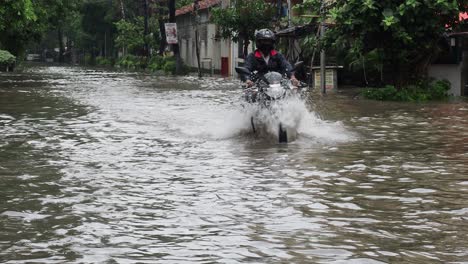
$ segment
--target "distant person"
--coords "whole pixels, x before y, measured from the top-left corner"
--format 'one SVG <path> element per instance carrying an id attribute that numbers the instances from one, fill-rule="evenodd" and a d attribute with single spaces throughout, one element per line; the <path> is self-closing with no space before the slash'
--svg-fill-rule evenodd
<path id="1" fill-rule="evenodd" d="M 285 57 L 274 48 L 276 40 L 275 33 L 269 29 L 261 29 L 255 32 L 255 37 L 256 45 L 257 49 L 252 53 L 247 56 L 244 67 L 248 68 L 252 72 L 257 71 L 261 74 L 264 74 L 270 71 L 274 71 L 278 72 L 282 74 L 286 74 L 291 81 L 293 85 L 298 86 L 300 83 L 295 77 L 292 71 L 293 69 L 291 65 L 285 58 Z M 250 76 L 246 76 L 246 83 L 247 87 L 250 87 L 254 85 L 254 81 L 250 80 Z"/>

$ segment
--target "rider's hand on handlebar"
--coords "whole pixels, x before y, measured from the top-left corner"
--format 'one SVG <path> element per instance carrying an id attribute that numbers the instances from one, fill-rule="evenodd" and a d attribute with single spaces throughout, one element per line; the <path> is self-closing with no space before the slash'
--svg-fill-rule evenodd
<path id="1" fill-rule="evenodd" d="M 300 85 L 300 81 L 298 80 L 293 76 L 290 78 L 292 84 L 295 86 L 299 86 Z"/>
<path id="2" fill-rule="evenodd" d="M 250 80 L 247 80 L 245 83 L 247 87 L 248 88 L 253 86 L 254 84 L 254 82 Z"/>

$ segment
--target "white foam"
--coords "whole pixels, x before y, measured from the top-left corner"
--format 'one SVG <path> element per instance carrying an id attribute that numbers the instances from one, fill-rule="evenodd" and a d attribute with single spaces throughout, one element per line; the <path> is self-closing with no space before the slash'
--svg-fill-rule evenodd
<path id="1" fill-rule="evenodd" d="M 176 127 L 174 128 L 191 137 L 200 137 L 212 139 L 226 139 L 238 136 L 247 132 L 252 132 L 251 123 L 251 118 L 253 116 L 258 129 L 264 129 L 260 133 L 265 132 L 277 138 L 280 123 L 290 131 L 296 131 L 299 137 L 310 138 L 322 142 L 345 142 L 353 139 L 355 137 L 344 126 L 341 122 L 333 122 L 320 119 L 315 113 L 310 111 L 304 101 L 298 98 L 291 98 L 291 99 L 280 101 L 272 104 L 270 109 L 262 107 L 256 104 L 244 104 L 240 102 L 232 104 L 228 104 L 192 105 L 184 109 L 180 109 L 173 123 Z"/>

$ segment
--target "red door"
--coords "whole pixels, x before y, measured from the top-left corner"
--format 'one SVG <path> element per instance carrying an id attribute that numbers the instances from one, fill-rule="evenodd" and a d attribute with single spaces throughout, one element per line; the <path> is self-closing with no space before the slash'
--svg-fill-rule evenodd
<path id="1" fill-rule="evenodd" d="M 229 61 L 228 57 L 221 57 L 221 75 L 224 77 L 228 77 L 229 75 Z"/>

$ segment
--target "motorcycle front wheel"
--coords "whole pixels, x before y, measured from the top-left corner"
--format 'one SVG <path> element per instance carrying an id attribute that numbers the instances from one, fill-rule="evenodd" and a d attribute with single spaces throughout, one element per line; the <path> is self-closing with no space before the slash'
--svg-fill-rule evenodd
<path id="1" fill-rule="evenodd" d="M 288 142 L 287 133 L 286 129 L 282 127 L 284 126 L 280 123 L 279 126 L 279 143 L 286 143 Z"/>

